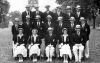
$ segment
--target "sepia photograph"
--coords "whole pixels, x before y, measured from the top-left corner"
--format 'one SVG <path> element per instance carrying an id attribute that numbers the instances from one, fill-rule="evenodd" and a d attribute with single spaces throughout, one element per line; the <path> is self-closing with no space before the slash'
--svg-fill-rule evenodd
<path id="1" fill-rule="evenodd" d="M 100 63 L 100 21 L 100 1 L 98 0 L 0 0 L 0 63 Z"/>

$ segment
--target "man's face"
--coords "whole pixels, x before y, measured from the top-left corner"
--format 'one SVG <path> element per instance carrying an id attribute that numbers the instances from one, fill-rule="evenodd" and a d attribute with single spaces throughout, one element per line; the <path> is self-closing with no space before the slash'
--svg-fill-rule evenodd
<path id="1" fill-rule="evenodd" d="M 67 30 L 64 30 L 64 34 L 68 33 L 67 32 Z"/>
<path id="2" fill-rule="evenodd" d="M 39 11 L 39 8 L 38 7 L 34 8 L 37 10 L 35 11 Z"/>
<path id="3" fill-rule="evenodd" d="M 22 34 L 24 32 L 21 30 L 19 30 L 19 34 Z"/>
<path id="4" fill-rule="evenodd" d="M 74 21 L 72 20 L 69 22 L 74 23 Z"/>
<path id="5" fill-rule="evenodd" d="M 37 34 L 37 30 L 35 28 L 33 31 L 32 29 L 32 34 L 36 35 Z"/>
<path id="6" fill-rule="evenodd" d="M 67 9 L 67 13 L 70 13 L 71 11 L 71 9 Z"/>
<path id="7" fill-rule="evenodd" d="M 84 24 L 85 23 L 84 19 L 82 22 L 81 20 L 81 24 Z"/>
<path id="8" fill-rule="evenodd" d="M 49 30 L 49 34 L 52 34 L 53 30 Z"/>
<path id="9" fill-rule="evenodd" d="M 51 22 L 51 18 L 48 18 L 48 22 Z"/>
<path id="10" fill-rule="evenodd" d="M 46 8 L 46 9 L 48 12 L 50 8 Z"/>
<path id="11" fill-rule="evenodd" d="M 80 28 L 77 28 L 76 31 L 79 32 L 80 32 Z"/>
<path id="12" fill-rule="evenodd" d="M 77 12 L 80 12 L 80 9 L 76 9 Z"/>
<path id="13" fill-rule="evenodd" d="M 30 11 L 30 7 L 27 7 L 26 10 L 29 11 Z"/>
<path id="14" fill-rule="evenodd" d="M 57 12 L 61 12 L 61 9 L 57 9 Z"/>

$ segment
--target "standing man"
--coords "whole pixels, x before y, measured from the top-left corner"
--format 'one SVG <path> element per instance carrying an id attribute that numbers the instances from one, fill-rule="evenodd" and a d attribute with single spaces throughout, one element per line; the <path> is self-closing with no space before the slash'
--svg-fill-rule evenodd
<path id="1" fill-rule="evenodd" d="M 62 11 L 61 7 L 57 7 L 57 12 L 55 14 L 55 21 L 58 21 L 57 20 L 59 16 L 62 16 L 64 21 L 66 20 L 66 16 Z M 55 22 L 55 23 L 56 23 L 56 22 Z"/>
<path id="2" fill-rule="evenodd" d="M 41 18 L 40 19 L 42 22 L 43 20 L 43 14 L 40 10 L 39 12 L 39 6 L 35 6 L 35 10 L 36 9 L 33 13 L 32 16 L 33 14 L 33 20 L 34 18 L 33 22 L 34 20 L 33 24 L 35 22 L 36 23 L 35 19 L 38 14 Z"/>
<path id="3" fill-rule="evenodd" d="M 72 14 L 71 6 L 67 6 L 66 8 L 67 12 L 66 17 L 66 24 L 69 24 L 71 22 L 69 21 L 70 17 L 74 16 L 73 12 Z"/>
<path id="4" fill-rule="evenodd" d="M 80 17 L 84 17 L 84 13 L 82 12 L 81 7 L 82 6 L 78 5 L 76 7 L 75 14 L 75 18 L 77 22 L 77 24 L 81 24 L 80 20 L 79 22 L 80 18 Z"/>
<path id="5" fill-rule="evenodd" d="M 26 11 L 22 12 L 22 20 L 24 24 L 25 24 L 28 19 L 31 24 L 32 19 L 32 13 L 30 9 L 30 5 L 27 5 L 26 7 Z"/>
<path id="6" fill-rule="evenodd" d="M 51 15 L 52 19 L 52 22 L 54 22 L 54 13 L 50 11 L 50 5 L 48 5 L 44 8 L 46 8 L 46 11 L 44 13 L 44 21 L 46 21 L 46 17 L 49 15 Z"/>

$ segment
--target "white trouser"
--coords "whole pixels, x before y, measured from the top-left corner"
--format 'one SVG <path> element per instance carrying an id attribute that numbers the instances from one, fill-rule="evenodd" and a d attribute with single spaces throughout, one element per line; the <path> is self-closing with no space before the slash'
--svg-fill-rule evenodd
<path id="1" fill-rule="evenodd" d="M 60 52 L 60 53 L 61 58 L 64 54 L 69 55 L 70 59 L 72 58 L 71 50 L 69 44 L 65 44 L 61 47 Z"/>
<path id="2" fill-rule="evenodd" d="M 89 58 L 89 39 L 86 43 L 85 52 L 85 57 L 88 58 Z"/>
<path id="3" fill-rule="evenodd" d="M 84 46 L 81 44 L 75 44 L 73 47 L 73 51 L 75 58 L 75 60 L 81 60 L 81 59 L 83 55 Z M 79 50 L 79 51 L 78 52 L 78 50 Z"/>
<path id="4" fill-rule="evenodd" d="M 46 56 L 48 57 L 52 57 L 54 54 L 54 47 L 52 46 L 47 46 L 45 50 L 46 50 Z"/>
<path id="5" fill-rule="evenodd" d="M 37 54 L 39 57 L 40 53 L 40 50 L 38 46 L 38 44 L 34 44 L 33 46 L 32 44 L 29 50 L 29 57 L 33 54 Z M 29 44 L 29 46 L 30 46 L 30 45 Z"/>
<path id="6" fill-rule="evenodd" d="M 13 57 L 17 57 L 18 54 L 22 54 L 24 56 L 22 57 L 27 57 L 27 50 L 23 44 L 19 46 L 18 47 L 15 43 L 15 45 L 13 45 Z"/>

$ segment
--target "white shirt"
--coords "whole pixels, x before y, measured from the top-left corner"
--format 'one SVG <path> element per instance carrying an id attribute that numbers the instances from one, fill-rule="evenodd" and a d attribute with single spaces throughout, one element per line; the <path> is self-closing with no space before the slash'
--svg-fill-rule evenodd
<path id="1" fill-rule="evenodd" d="M 78 18 L 80 16 L 80 12 L 77 12 Z"/>
<path id="2" fill-rule="evenodd" d="M 36 39 L 38 35 L 33 35 L 34 39 L 34 42 L 36 42 Z"/>
<path id="3" fill-rule="evenodd" d="M 66 42 L 66 37 L 67 39 L 68 33 L 67 35 L 63 35 L 64 39 L 64 42 Z"/>

